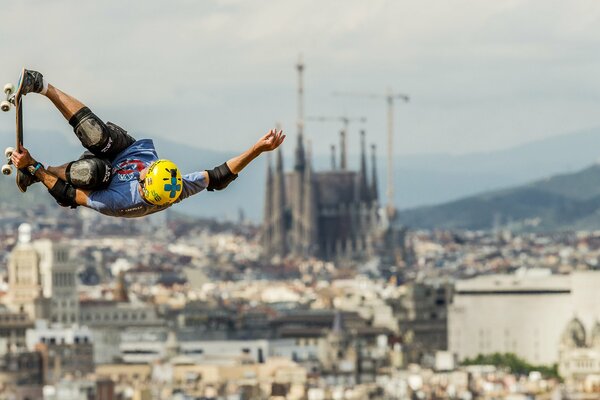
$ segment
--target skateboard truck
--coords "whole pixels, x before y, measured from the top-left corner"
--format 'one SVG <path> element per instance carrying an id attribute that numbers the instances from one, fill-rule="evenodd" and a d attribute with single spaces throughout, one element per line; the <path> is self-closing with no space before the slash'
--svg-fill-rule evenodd
<path id="1" fill-rule="evenodd" d="M 5 85 L 3 90 L 5 95 L 5 100 L 3 100 L 0 104 L 0 109 L 4 112 L 8 112 L 11 108 L 11 106 L 15 104 L 15 98 L 14 94 L 15 92 L 15 88 L 13 84 L 9 83 Z"/>
<path id="2" fill-rule="evenodd" d="M 11 167 L 12 163 L 11 158 L 12 155 L 15 150 L 13 147 L 7 147 L 5 150 L 4 154 L 7 160 L 7 163 L 2 166 L 1 170 L 3 175 L 9 175 L 13 172 Z"/>
<path id="3" fill-rule="evenodd" d="M 0 103 L 0 109 L 4 112 L 8 112 L 11 108 L 15 101 L 15 88 L 13 84 L 8 83 L 4 87 L 5 100 Z M 1 171 L 3 175 L 10 175 L 12 172 L 12 167 L 11 169 L 12 161 L 10 160 L 12 153 L 16 150 L 12 147 L 6 147 L 4 154 L 8 162 L 2 166 Z"/>

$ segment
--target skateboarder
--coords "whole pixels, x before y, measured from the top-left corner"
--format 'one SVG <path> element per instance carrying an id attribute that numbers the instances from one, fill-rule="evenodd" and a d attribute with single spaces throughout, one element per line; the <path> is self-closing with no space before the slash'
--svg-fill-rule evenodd
<path id="1" fill-rule="evenodd" d="M 64 93 L 47 82 L 40 72 L 25 70 L 20 79 L 23 80 L 23 94 L 38 93 L 47 97 L 64 116 L 87 151 L 77 160 L 61 166 L 46 168 L 32 157 L 27 149 L 22 147 L 13 153 L 11 160 L 18 169 L 19 178 L 25 187 L 40 181 L 61 206 L 74 208 L 80 205 L 91 208 L 105 215 L 123 217 L 140 217 L 163 210 L 180 201 L 205 189 L 211 191 L 224 189 L 236 178 L 241 170 L 263 152 L 275 150 L 286 138 L 281 130 L 272 129 L 245 152 L 210 170 L 200 171 L 182 175 L 176 164 L 171 161 L 158 158 L 152 139 L 135 140 L 125 130 L 109 122 L 105 123 L 80 101 Z"/>

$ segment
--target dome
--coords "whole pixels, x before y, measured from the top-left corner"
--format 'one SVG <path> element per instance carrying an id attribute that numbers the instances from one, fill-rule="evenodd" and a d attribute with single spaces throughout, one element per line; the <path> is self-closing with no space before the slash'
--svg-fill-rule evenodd
<path id="1" fill-rule="evenodd" d="M 31 238 L 32 228 L 30 224 L 26 223 L 22 223 L 18 228 L 18 243 L 22 243 L 22 244 L 31 242 Z"/>
<path id="2" fill-rule="evenodd" d="M 569 323 L 566 328 L 563 332 L 561 339 L 561 345 L 572 348 L 585 347 L 586 345 L 586 338 L 585 329 L 582 323 L 578 318 L 574 317 Z"/>
<path id="3" fill-rule="evenodd" d="M 596 348 L 600 348 L 600 322 L 596 321 L 592 330 L 591 335 L 591 346 Z"/>

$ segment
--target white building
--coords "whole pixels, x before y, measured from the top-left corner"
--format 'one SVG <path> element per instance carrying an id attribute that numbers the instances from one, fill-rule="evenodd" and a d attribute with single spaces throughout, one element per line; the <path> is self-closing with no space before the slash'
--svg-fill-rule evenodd
<path id="1" fill-rule="evenodd" d="M 205 362 L 218 363 L 219 359 L 225 359 L 238 358 L 256 363 L 262 363 L 266 361 L 269 355 L 269 341 L 259 339 L 257 340 L 222 340 L 200 341 L 180 341 L 178 344 L 179 353 L 193 359 L 198 362 Z"/>
<path id="2" fill-rule="evenodd" d="M 565 328 L 561 338 L 559 362 L 558 366 L 559 372 L 565 383 L 571 390 L 588 392 L 593 391 L 597 393 L 600 391 L 600 322 L 596 321 L 594 325 L 586 328 L 578 318 L 573 318 Z"/>
<path id="3" fill-rule="evenodd" d="M 140 329 L 149 332 L 162 331 L 166 323 L 157 314 L 155 307 L 150 305 L 98 300 L 100 301 L 90 300 L 80 302 L 80 324 L 89 326 L 94 336 L 94 360 L 97 364 L 110 363 L 121 356 L 120 347 L 123 332 L 128 329 Z"/>
<path id="4" fill-rule="evenodd" d="M 67 344 L 92 343 L 93 341 L 91 331 L 86 327 L 81 327 L 74 325 L 65 326 L 61 324 L 48 324 L 48 322 L 44 320 L 36 320 L 34 329 L 28 329 L 26 332 L 26 345 L 29 351 L 35 351 L 37 343 L 52 344 Z"/>
<path id="5" fill-rule="evenodd" d="M 22 312 L 27 314 L 30 319 L 34 319 L 43 317 L 43 306 L 42 285 L 39 267 L 39 256 L 33 247 L 30 240 L 31 229 L 29 225 L 24 224 L 19 227 L 19 236 L 18 243 L 9 255 L 8 264 L 8 293 L 6 305 L 15 312 Z"/>
<path id="6" fill-rule="evenodd" d="M 172 340 L 169 336 L 169 332 L 164 329 L 157 330 L 139 329 L 121 331 L 119 348 L 120 358 L 127 363 L 143 363 L 150 364 L 157 361 L 169 358 L 169 350 L 173 347 Z"/>
<path id="7" fill-rule="evenodd" d="M 190 362 L 199 364 L 228 365 L 234 360 L 244 363 L 263 363 L 267 360 L 269 353 L 269 342 L 265 340 L 237 340 L 193 341 L 179 341 L 175 333 L 166 329 L 152 330 L 138 328 L 138 329 L 122 331 L 119 348 L 121 360 L 128 363 L 151 363 L 161 360 L 170 359 L 177 356 L 181 356 Z"/>
<path id="8" fill-rule="evenodd" d="M 43 296 L 50 301 L 48 318 L 51 322 L 72 323 L 79 323 L 79 305 L 77 289 L 77 264 L 69 256 L 70 248 L 67 244 L 53 242 L 47 239 L 33 242 L 33 246 L 40 258 L 39 266 L 40 274 L 42 278 L 42 288 Z"/>
<path id="9" fill-rule="evenodd" d="M 453 302 L 449 308 L 448 327 L 448 338 L 449 350 L 455 353 L 459 360 L 475 357 L 479 354 L 502 353 L 514 353 L 532 363 L 548 365 L 558 362 L 561 336 L 568 323 L 576 316 L 586 326 L 592 326 L 600 317 L 600 297 L 597 292 L 600 285 L 600 272 L 576 272 L 570 275 L 553 275 L 539 271 L 530 271 L 526 273 L 511 275 L 490 275 L 457 282 Z"/>
<path id="10" fill-rule="evenodd" d="M 9 291 L 7 305 L 17 312 L 26 312 L 31 319 L 48 318 L 51 322 L 72 323 L 79 323 L 79 306 L 77 290 L 76 264 L 69 258 L 69 245 L 43 240 L 31 242 L 31 227 L 25 223 L 19 227 L 19 238 L 18 243 L 9 256 L 8 270 L 9 280 Z"/>

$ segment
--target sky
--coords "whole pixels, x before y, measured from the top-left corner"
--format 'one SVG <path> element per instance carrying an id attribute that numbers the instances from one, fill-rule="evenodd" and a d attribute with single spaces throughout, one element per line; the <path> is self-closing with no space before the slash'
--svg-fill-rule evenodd
<path id="1" fill-rule="evenodd" d="M 305 64 L 306 116 L 367 117 L 367 123 L 350 125 L 349 151 L 358 151 L 358 129 L 365 128 L 370 141 L 385 147 L 386 109 L 385 100 L 332 96 L 333 91 L 384 94 L 387 89 L 411 95 L 410 103 L 396 105 L 394 154 L 452 153 L 461 154 L 496 150 L 600 125 L 600 2 L 589 0 L 556 1 L 376 0 L 244 0 L 101 1 L 27 0 L 2 3 L 3 22 L 0 26 L 0 81 L 15 81 L 22 66 L 41 71 L 52 84 L 82 100 L 102 118 L 123 125 L 134 137 L 166 137 L 182 144 L 229 152 L 242 151 L 278 122 L 290 136 L 284 151 L 292 153 L 296 134 L 296 64 L 301 53 Z M 42 96 L 27 96 L 26 129 L 69 132 L 69 126 Z M 327 153 L 331 143 L 336 143 L 341 123 L 306 121 L 306 133 L 314 153 Z M 14 119 L 0 116 L 0 132 L 12 132 Z"/>

